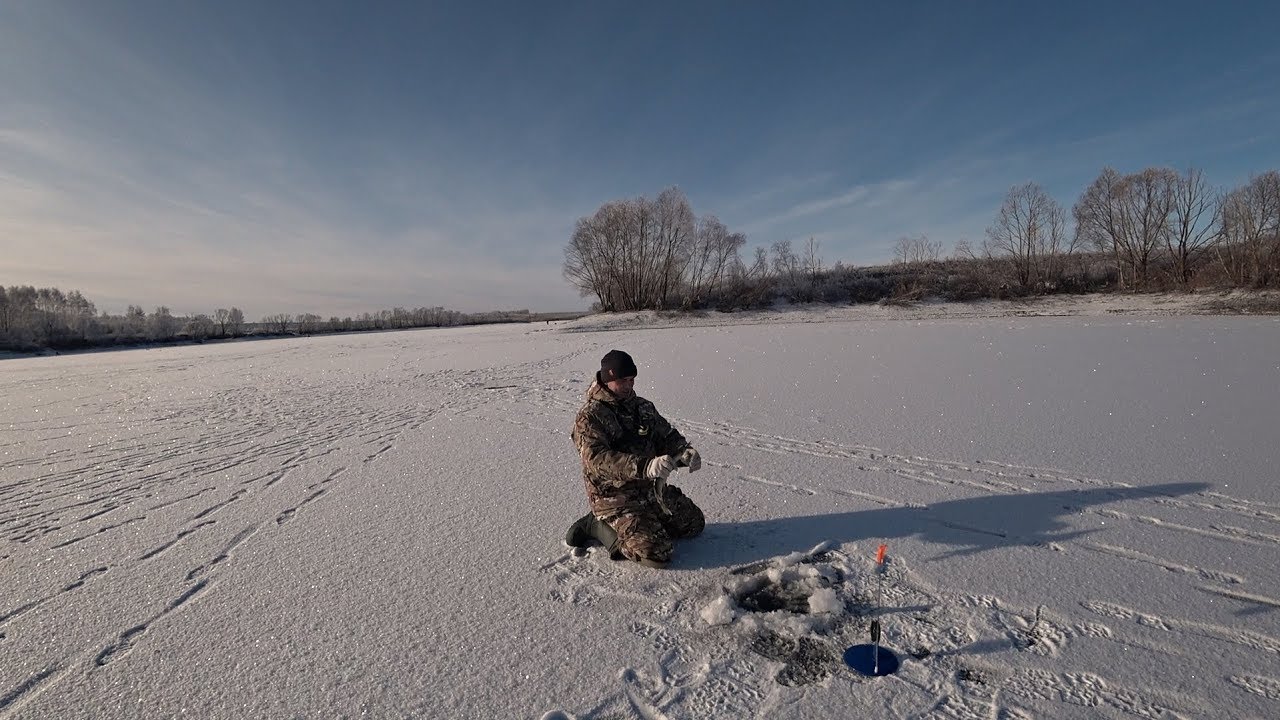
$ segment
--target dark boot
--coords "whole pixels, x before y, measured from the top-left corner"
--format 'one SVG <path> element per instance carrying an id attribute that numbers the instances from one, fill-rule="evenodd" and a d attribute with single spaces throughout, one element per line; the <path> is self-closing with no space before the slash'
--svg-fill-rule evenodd
<path id="1" fill-rule="evenodd" d="M 592 522 L 595 520 L 594 515 L 588 513 L 574 522 L 567 531 L 564 542 L 567 547 L 574 548 L 584 548 L 588 546 L 592 538 L 590 530 Z"/>
<path id="2" fill-rule="evenodd" d="M 566 533 L 565 544 L 571 548 L 585 551 L 594 541 L 612 551 L 617 541 L 617 535 L 610 526 L 597 519 L 592 513 L 588 513 L 575 521 Z"/>

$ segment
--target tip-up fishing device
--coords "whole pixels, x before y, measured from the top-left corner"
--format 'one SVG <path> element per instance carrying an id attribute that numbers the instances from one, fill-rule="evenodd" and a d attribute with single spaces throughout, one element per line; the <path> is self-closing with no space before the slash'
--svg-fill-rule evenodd
<path id="1" fill-rule="evenodd" d="M 878 548 L 875 561 L 875 570 L 877 577 L 876 605 L 873 609 L 870 630 L 871 643 L 852 646 L 845 650 L 844 660 L 850 668 L 863 675 L 875 677 L 892 674 L 898 670 L 900 664 L 896 655 L 891 651 L 881 646 L 882 627 L 880 617 L 882 613 L 883 585 L 887 545 L 881 544 Z"/>

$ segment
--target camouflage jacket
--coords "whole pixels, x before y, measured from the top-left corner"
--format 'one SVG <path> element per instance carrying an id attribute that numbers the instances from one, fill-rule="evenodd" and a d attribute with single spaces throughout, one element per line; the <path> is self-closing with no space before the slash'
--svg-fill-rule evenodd
<path id="1" fill-rule="evenodd" d="M 586 402 L 577 415 L 571 437 L 580 454 L 588 499 L 592 512 L 599 517 L 606 517 L 627 509 L 639 509 L 654 502 L 652 480 L 644 478 L 645 466 L 652 458 L 666 454 L 678 454 L 690 444 L 657 410 L 653 403 L 638 396 L 623 398 L 614 394 L 596 380 L 586 392 Z"/>

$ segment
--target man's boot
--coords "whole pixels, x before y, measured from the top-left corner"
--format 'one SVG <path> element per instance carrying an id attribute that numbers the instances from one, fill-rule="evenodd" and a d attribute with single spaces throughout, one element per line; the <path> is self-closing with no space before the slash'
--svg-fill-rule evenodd
<path id="1" fill-rule="evenodd" d="M 617 536 L 611 527 L 598 519 L 591 513 L 587 513 L 572 524 L 566 534 L 565 544 L 573 549 L 573 555 L 582 556 L 594 540 L 611 552 L 617 541 Z"/>

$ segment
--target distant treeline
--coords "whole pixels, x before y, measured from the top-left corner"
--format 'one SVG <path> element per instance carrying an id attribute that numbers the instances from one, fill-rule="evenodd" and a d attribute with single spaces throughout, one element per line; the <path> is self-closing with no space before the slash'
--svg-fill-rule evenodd
<path id="1" fill-rule="evenodd" d="M 1034 182 L 1011 188 L 979 245 L 959 239 L 948 257 L 943 257 L 942 242 L 922 236 L 898 238 L 893 264 L 869 267 L 824 263 L 812 238 L 798 250 L 786 239 L 756 249 L 749 265 L 739 256 L 747 237 L 731 231 L 714 216 L 696 217 L 682 192 L 671 187 L 652 200 L 645 197 L 607 202 L 591 216 L 578 219 L 565 253 L 564 276 L 600 311 L 716 308 L 726 310 L 767 307 L 778 301 L 846 303 L 908 302 L 928 296 L 960 301 L 1065 293 L 1277 287 L 1280 283 L 1280 172 L 1268 171 L 1229 191 L 1211 187 L 1199 170 L 1148 169 L 1125 175 L 1106 167 L 1081 195 L 1069 213 Z M 0 287 L 0 349 L 30 351 L 216 339 L 538 321 L 559 318 L 521 310 L 468 314 L 442 308 L 391 309 L 347 318 L 276 314 L 248 324 L 239 308 L 219 308 L 211 315 L 175 316 L 163 305 L 149 313 L 133 305 L 122 315 L 101 314 L 80 292 L 27 286 Z"/>
<path id="2" fill-rule="evenodd" d="M 731 231 L 713 216 L 696 217 L 681 191 L 670 187 L 653 200 L 645 197 L 607 202 L 590 217 L 579 218 L 565 252 L 564 275 L 584 296 L 594 298 L 594 308 L 605 311 L 711 308 L 726 310 L 767 306 L 782 298 L 792 302 L 868 302 L 906 300 L 927 296 L 960 301 L 1060 293 L 1274 287 L 1280 283 L 1280 173 L 1271 170 L 1228 192 L 1210 186 L 1199 170 L 1146 169 L 1126 176 L 1106 167 L 1075 203 L 1070 214 L 1035 182 L 1011 188 L 979 246 L 961 238 L 944 259 L 941 242 L 923 236 L 899 238 L 894 246 L 895 263 L 879 267 L 825 266 L 812 238 L 798 252 L 787 239 L 756 249 L 750 264 L 738 255 L 747 238 Z"/>
<path id="3" fill-rule="evenodd" d="M 351 317 L 325 319 L 313 314 L 277 314 L 264 317 L 257 323 L 246 323 L 242 311 L 236 307 L 216 309 L 212 315 L 174 316 L 168 307 L 160 306 L 149 313 L 139 306 L 129 306 L 123 315 L 99 314 L 94 304 L 77 291 L 65 293 L 56 288 L 37 288 L 30 286 L 0 286 L 0 350 L 35 352 L 48 349 L 64 350 L 155 343 L 200 342 L 204 340 L 469 325 L 554 319 L 560 316 L 540 315 L 524 310 L 503 311 L 469 314 L 439 307 L 410 309 L 398 308 Z"/>

